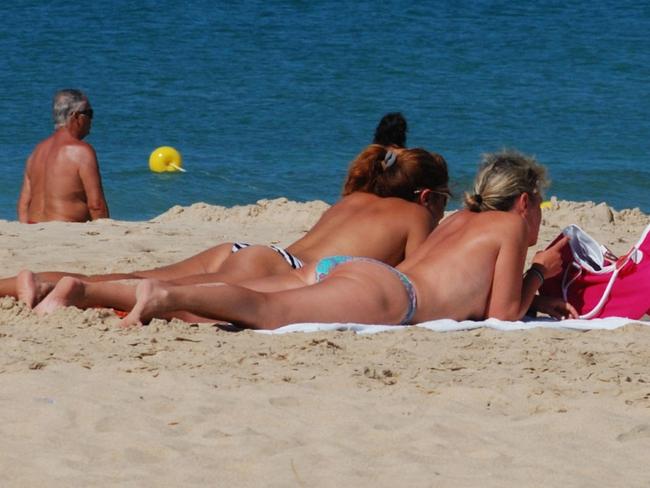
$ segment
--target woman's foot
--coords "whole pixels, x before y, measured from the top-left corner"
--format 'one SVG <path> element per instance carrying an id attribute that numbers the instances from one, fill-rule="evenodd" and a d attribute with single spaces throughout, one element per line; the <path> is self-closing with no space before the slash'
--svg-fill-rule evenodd
<path id="1" fill-rule="evenodd" d="M 18 300 L 22 301 L 31 309 L 45 297 L 54 287 L 54 285 L 48 282 L 42 282 L 36 274 L 28 270 L 22 270 L 16 277 L 16 293 Z"/>
<path id="2" fill-rule="evenodd" d="M 169 311 L 168 306 L 169 287 L 158 281 L 149 279 L 145 279 L 140 282 L 136 289 L 136 303 L 131 311 L 120 323 L 120 327 L 129 327 L 146 323 L 156 316 L 159 317 L 164 313 Z"/>
<path id="3" fill-rule="evenodd" d="M 45 315 L 51 313 L 57 309 L 69 306 L 80 306 L 85 294 L 85 283 L 76 278 L 68 277 L 63 277 L 57 284 L 51 292 L 34 308 L 34 312 L 39 315 Z"/>

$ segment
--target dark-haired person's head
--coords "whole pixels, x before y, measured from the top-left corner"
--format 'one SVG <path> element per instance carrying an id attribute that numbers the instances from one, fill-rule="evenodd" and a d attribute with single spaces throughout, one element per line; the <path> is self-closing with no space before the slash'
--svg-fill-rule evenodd
<path id="1" fill-rule="evenodd" d="M 406 120 L 402 114 L 398 112 L 391 112 L 383 116 L 376 128 L 374 136 L 373 143 L 385 146 L 389 146 L 406 147 L 406 142 L 407 124 Z"/>

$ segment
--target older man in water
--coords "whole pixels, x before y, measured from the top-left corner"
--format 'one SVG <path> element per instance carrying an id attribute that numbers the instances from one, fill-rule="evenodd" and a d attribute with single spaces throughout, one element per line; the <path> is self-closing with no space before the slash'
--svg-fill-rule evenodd
<path id="1" fill-rule="evenodd" d="M 18 202 L 18 220 L 23 223 L 33 223 L 56 220 L 61 221 L 80 222 L 108 217 L 109 213 L 103 191 L 97 159 L 93 146 L 81 140 L 90 133 L 93 111 L 87 97 L 79 90 L 65 89 L 57 92 L 54 97 L 53 110 L 55 132 L 38 144 L 26 162 L 23 184 Z"/>

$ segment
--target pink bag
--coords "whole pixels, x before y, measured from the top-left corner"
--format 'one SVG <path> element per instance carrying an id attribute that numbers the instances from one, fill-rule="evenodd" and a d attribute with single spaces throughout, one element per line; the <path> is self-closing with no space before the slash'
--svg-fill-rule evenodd
<path id="1" fill-rule="evenodd" d="M 640 239 L 624 256 L 617 258 L 576 225 L 570 225 L 564 229 L 555 242 L 565 235 L 570 237 L 570 245 L 563 249 L 563 268 L 560 274 L 545 281 L 539 293 L 543 295 L 560 297 L 575 307 L 582 319 L 609 317 L 622 317 L 637 319 L 650 312 L 650 225 L 646 227 Z"/>

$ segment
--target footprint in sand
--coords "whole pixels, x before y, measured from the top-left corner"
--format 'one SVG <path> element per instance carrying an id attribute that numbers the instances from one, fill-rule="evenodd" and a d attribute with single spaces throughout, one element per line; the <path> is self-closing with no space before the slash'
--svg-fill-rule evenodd
<path id="1" fill-rule="evenodd" d="M 269 399 L 269 403 L 273 406 L 280 407 L 295 407 L 299 406 L 299 400 L 294 397 L 277 397 Z"/>
<path id="2" fill-rule="evenodd" d="M 128 447 L 124 449 L 124 458 L 132 464 L 155 464 L 165 462 L 165 454 L 162 449 L 148 449 L 148 450 L 137 447 Z"/>
<path id="3" fill-rule="evenodd" d="M 650 425 L 646 424 L 642 424 L 636 426 L 629 431 L 625 433 L 621 434 L 617 436 L 617 441 L 624 442 L 637 439 L 650 437 Z"/>
<path id="4" fill-rule="evenodd" d="M 209 430 L 205 432 L 202 436 L 202 438 L 207 439 L 216 439 L 232 437 L 232 435 L 217 429 L 209 429 Z"/>
<path id="5" fill-rule="evenodd" d="M 95 422 L 94 427 L 94 431 L 98 433 L 107 433 L 118 432 L 123 425 L 123 419 L 117 416 L 109 416 L 101 418 Z"/>

